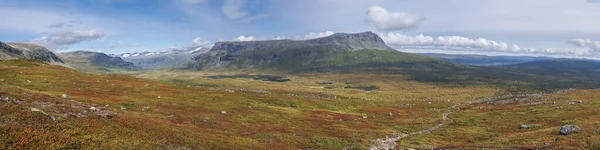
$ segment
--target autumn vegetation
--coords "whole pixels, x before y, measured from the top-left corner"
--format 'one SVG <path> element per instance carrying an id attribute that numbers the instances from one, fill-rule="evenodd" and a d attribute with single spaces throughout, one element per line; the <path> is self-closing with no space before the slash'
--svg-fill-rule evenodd
<path id="1" fill-rule="evenodd" d="M 90 74 L 33 60 L 10 60 L 0 62 L 0 149 L 306 149 L 341 149 L 345 148 L 368 149 L 373 140 L 397 133 L 410 133 L 434 126 L 442 121 L 442 113 L 461 109 L 451 115 L 453 122 L 429 134 L 416 135 L 399 141 L 401 148 L 490 148 L 513 148 L 522 149 L 551 148 L 562 149 L 583 147 L 591 149 L 599 148 L 600 116 L 597 90 L 576 90 L 562 93 L 544 94 L 540 97 L 511 97 L 497 100 L 493 103 L 480 102 L 491 97 L 510 94 L 510 90 L 490 84 L 452 86 L 447 84 L 411 80 L 411 76 L 394 74 L 366 74 L 354 73 L 344 74 L 310 73 L 280 76 L 289 80 L 278 82 L 248 77 L 230 78 L 205 78 L 214 75 L 235 75 L 240 73 L 232 72 L 223 73 L 182 71 L 166 71 L 142 72 L 131 75 L 107 74 Z M 559 127 L 566 124 L 576 124 L 582 128 L 583 132 L 565 136 L 557 134 Z M 518 124 L 532 124 L 534 128 L 525 130 L 519 129 Z M 572 100 L 578 103 L 569 105 Z"/>

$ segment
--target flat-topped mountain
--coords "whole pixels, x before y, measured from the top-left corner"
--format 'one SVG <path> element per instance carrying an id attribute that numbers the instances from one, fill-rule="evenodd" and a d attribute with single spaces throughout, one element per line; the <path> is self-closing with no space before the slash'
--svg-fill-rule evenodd
<path id="1" fill-rule="evenodd" d="M 111 72 L 116 69 L 117 70 L 137 70 L 142 68 L 134 65 L 133 63 L 125 61 L 119 57 L 113 57 L 103 53 L 86 51 L 74 51 L 70 52 L 58 53 L 58 56 L 63 59 L 65 63 L 75 68 L 83 71 L 100 72 Z"/>
<path id="2" fill-rule="evenodd" d="M 63 62 L 60 58 L 51 51 L 42 46 L 37 45 L 33 44 L 19 43 L 6 43 L 0 42 L 0 60 L 21 59 L 36 59 L 50 63 L 57 63 L 62 64 Z"/>
<path id="3" fill-rule="evenodd" d="M 226 51 L 230 53 L 239 53 L 247 51 L 258 50 L 283 49 L 303 48 L 317 46 L 331 46 L 331 50 L 351 51 L 356 50 L 366 49 L 383 50 L 393 50 L 392 48 L 388 47 L 382 39 L 377 35 L 371 32 L 364 32 L 362 33 L 353 34 L 337 33 L 326 37 L 314 39 L 306 40 L 279 40 L 257 41 L 235 42 L 219 42 L 214 45 L 210 52 L 217 51 Z"/>
<path id="4" fill-rule="evenodd" d="M 417 55 L 399 52 L 387 46 L 383 40 L 377 35 L 371 32 L 365 32 L 353 34 L 338 33 L 326 37 L 307 40 L 280 40 L 237 42 L 219 42 L 208 52 L 194 58 L 194 61 L 185 67 L 192 70 L 256 70 L 254 69 L 267 70 L 292 71 L 331 68 L 341 68 L 373 63 L 411 62 L 418 61 L 437 61 L 433 59 Z"/>

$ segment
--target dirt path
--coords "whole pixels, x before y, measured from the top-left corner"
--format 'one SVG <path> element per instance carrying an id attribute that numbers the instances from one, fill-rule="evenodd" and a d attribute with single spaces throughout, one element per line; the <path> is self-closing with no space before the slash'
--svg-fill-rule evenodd
<path id="1" fill-rule="evenodd" d="M 454 112 L 455 111 L 452 111 L 447 113 L 442 114 L 442 118 L 443 122 L 438 124 L 435 126 L 422 130 L 407 134 L 399 134 L 394 136 L 396 137 L 388 137 L 384 138 L 376 139 L 374 143 L 369 149 L 372 150 L 390 150 L 395 149 L 395 148 L 398 144 L 397 142 L 402 139 L 411 136 L 422 134 L 427 134 L 432 132 L 433 131 L 438 129 L 443 126 L 453 122 L 453 120 L 448 116 Z"/>
<path id="2" fill-rule="evenodd" d="M 435 126 L 422 130 L 407 134 L 397 134 L 392 137 L 388 137 L 384 138 L 376 139 L 369 149 L 372 150 L 394 150 L 398 143 L 401 139 L 416 135 L 423 134 L 427 134 L 432 132 L 438 129 L 443 126 L 454 122 L 449 115 L 455 112 L 462 111 L 458 106 L 459 105 L 455 105 L 450 108 L 450 112 L 442 114 L 442 118 L 443 122 L 438 124 Z M 482 100 L 469 102 L 468 105 L 474 105 L 478 104 L 491 102 L 495 102 L 499 100 L 512 100 L 512 98 L 541 97 L 543 94 L 534 94 L 510 95 L 500 96 Z M 561 90 L 553 93 L 571 92 L 575 89 L 568 89 L 566 90 Z"/>

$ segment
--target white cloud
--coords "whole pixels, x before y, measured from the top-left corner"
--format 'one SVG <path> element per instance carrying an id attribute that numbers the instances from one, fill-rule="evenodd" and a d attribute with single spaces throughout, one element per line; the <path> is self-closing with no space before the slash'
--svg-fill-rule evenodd
<path id="1" fill-rule="evenodd" d="M 71 45 L 76 44 L 87 41 L 92 41 L 100 39 L 104 37 L 106 35 L 102 32 L 97 30 L 92 30 L 88 31 L 67 31 L 55 33 L 53 33 L 47 36 L 43 36 L 29 41 L 31 43 L 38 44 L 46 47 L 50 49 L 61 49 L 66 48 Z"/>
<path id="2" fill-rule="evenodd" d="M 297 36 L 296 39 L 304 40 L 311 39 L 319 38 L 329 36 L 334 34 L 336 32 L 331 31 L 328 31 L 324 32 L 311 32 L 303 36 Z"/>
<path id="3" fill-rule="evenodd" d="M 284 36 L 276 36 L 278 37 L 274 37 L 273 40 L 281 40 L 288 39 Z"/>
<path id="4" fill-rule="evenodd" d="M 434 41 L 434 38 L 430 36 L 425 36 L 422 34 L 412 37 L 414 36 L 408 36 L 397 33 L 394 33 L 390 32 L 388 33 L 383 35 L 382 38 L 387 44 L 393 45 L 412 46 L 428 46 L 433 45 Z"/>
<path id="5" fill-rule="evenodd" d="M 190 44 L 190 47 L 209 47 L 213 45 L 215 43 L 208 42 L 210 41 L 202 40 L 202 38 L 198 37 L 192 40 L 192 44 Z"/>
<path id="6" fill-rule="evenodd" d="M 396 30 L 402 30 L 415 27 L 424 19 L 419 16 L 405 12 L 388 12 L 386 9 L 379 6 L 371 6 L 368 9 L 367 17 L 368 15 L 368 20 L 372 22 L 378 29 L 387 31 Z"/>
<path id="7" fill-rule="evenodd" d="M 244 11 L 243 8 L 245 1 L 243 0 L 227 0 L 223 6 L 222 9 L 222 11 L 228 18 L 233 20 L 242 18 L 246 16 L 247 14 L 248 13 Z"/>
<path id="8" fill-rule="evenodd" d="M 460 49 L 465 50 L 478 50 L 485 51 L 508 52 L 521 52 L 522 50 L 518 45 L 514 45 L 510 46 L 504 42 L 498 42 L 481 38 L 475 39 L 471 39 L 466 37 L 458 36 L 441 36 L 435 37 L 422 35 L 422 34 L 414 36 L 409 36 L 398 33 L 388 32 L 387 34 L 383 34 L 382 39 L 388 44 L 394 46 L 404 47 L 419 48 L 431 48 L 452 49 L 456 50 Z"/>
<path id="9" fill-rule="evenodd" d="M 588 48 L 590 52 L 596 53 L 600 53 L 600 41 L 594 41 L 590 39 L 573 39 L 567 42 L 578 47 L 583 48 Z"/>
<path id="10" fill-rule="evenodd" d="M 206 2 L 206 0 L 181 0 L 182 3 L 191 5 L 198 4 Z"/>
<path id="11" fill-rule="evenodd" d="M 253 41 L 257 40 L 255 37 L 251 36 L 243 36 L 243 35 L 238 37 L 234 39 L 232 40 L 234 41 Z"/>
<path id="12" fill-rule="evenodd" d="M 460 36 L 441 36 L 435 37 L 423 35 L 409 36 L 398 33 L 389 32 L 386 34 L 382 34 L 381 38 L 388 44 L 398 49 L 416 52 L 425 51 L 440 50 L 446 52 L 467 52 L 471 53 L 475 52 L 488 53 L 519 54 L 534 55 L 557 56 L 591 57 L 600 52 L 597 48 L 600 48 L 600 42 L 587 39 L 575 39 L 568 42 L 572 44 L 584 48 L 590 48 L 590 51 L 586 50 L 569 48 L 522 48 L 517 45 L 510 45 L 504 42 L 499 42 L 482 38 L 473 39 Z"/>

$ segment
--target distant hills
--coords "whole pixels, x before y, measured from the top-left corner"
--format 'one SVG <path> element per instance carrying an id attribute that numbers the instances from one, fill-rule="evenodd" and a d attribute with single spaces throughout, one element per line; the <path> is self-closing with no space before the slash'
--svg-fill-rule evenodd
<path id="1" fill-rule="evenodd" d="M 480 66 L 495 66 L 515 64 L 528 62 L 542 60 L 553 59 L 548 57 L 543 57 L 521 56 L 491 56 L 481 55 L 459 54 L 450 54 L 428 53 L 422 53 L 421 55 L 430 57 L 451 62 L 461 64 Z"/>
<path id="2" fill-rule="evenodd" d="M 122 71 L 129 71 L 140 70 L 142 67 L 135 66 L 133 63 L 125 61 L 119 57 L 113 57 L 103 53 L 86 51 L 75 51 L 71 52 L 57 53 L 61 59 L 65 61 L 66 64 L 84 72 L 101 73 L 108 73 Z"/>
<path id="3" fill-rule="evenodd" d="M 187 63 L 191 62 L 194 57 L 200 54 L 205 53 L 209 50 L 209 48 L 199 47 L 190 47 L 182 49 L 176 49 L 160 52 L 141 52 L 125 53 L 111 56 L 116 57 L 120 57 L 127 61 L 134 63 L 136 66 L 140 66 L 144 69 L 160 69 L 173 68 L 180 67 Z"/>
<path id="4" fill-rule="evenodd" d="M 37 45 L 33 44 L 19 43 L 8 43 L 0 42 L 0 60 L 21 59 L 36 59 L 50 63 L 55 63 L 60 64 L 65 63 L 60 58 L 51 51 L 42 46 Z"/>
<path id="5" fill-rule="evenodd" d="M 590 60 L 568 59 L 551 59 L 547 60 L 542 60 L 523 63 L 503 66 L 502 67 L 522 70 L 538 74 L 567 74 L 571 75 L 575 74 L 580 75 L 593 75 L 600 76 L 600 63 Z"/>

